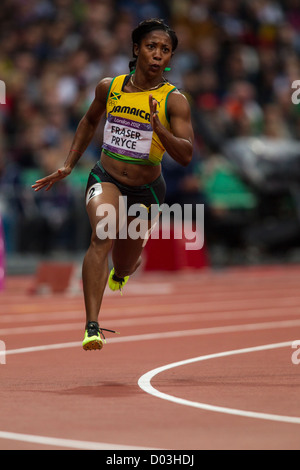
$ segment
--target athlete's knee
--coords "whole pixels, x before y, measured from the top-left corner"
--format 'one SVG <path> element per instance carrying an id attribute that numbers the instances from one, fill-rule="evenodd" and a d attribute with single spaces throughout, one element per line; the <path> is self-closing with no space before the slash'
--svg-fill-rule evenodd
<path id="1" fill-rule="evenodd" d="M 95 232 L 94 231 L 91 237 L 90 246 L 94 251 L 99 252 L 104 252 L 108 253 L 110 250 L 112 246 L 112 240 L 111 240 L 108 238 L 104 238 L 98 237 L 97 233 Z"/>

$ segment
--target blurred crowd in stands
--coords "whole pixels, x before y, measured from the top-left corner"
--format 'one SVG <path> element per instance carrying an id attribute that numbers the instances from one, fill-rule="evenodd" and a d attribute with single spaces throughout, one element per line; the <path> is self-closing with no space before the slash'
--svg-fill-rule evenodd
<path id="1" fill-rule="evenodd" d="M 95 86 L 101 78 L 126 73 L 131 59 L 131 31 L 143 19 L 157 17 L 165 19 L 177 33 L 180 43 L 165 77 L 185 93 L 191 105 L 195 134 L 194 162 L 187 168 L 180 167 L 166 154 L 163 169 L 168 186 L 167 203 L 205 203 L 205 227 L 207 244 L 212 251 L 225 250 L 228 262 L 232 250 L 241 249 L 242 256 L 255 257 L 257 253 L 283 251 L 300 246 L 298 182 L 297 174 L 300 158 L 300 105 L 292 103 L 292 84 L 300 78 L 300 0 L 294 0 L 53 0 L 2 0 L 0 11 L 0 79 L 6 84 L 6 104 L 0 104 L 0 212 L 4 227 L 7 253 L 35 252 L 45 254 L 55 250 L 82 250 L 87 247 L 89 232 L 83 197 L 88 172 L 99 157 L 101 145 L 101 127 L 71 177 L 48 192 L 34 193 L 31 188 L 36 178 L 56 169 L 65 159 L 77 125 L 93 99 Z M 265 175 L 263 165 L 259 186 L 238 159 L 232 161 L 227 142 L 240 142 L 239 157 L 257 158 L 258 170 L 261 166 L 255 149 L 264 144 L 267 150 L 279 148 L 276 143 L 289 142 L 295 145 L 283 155 L 262 154 L 271 167 Z M 280 167 L 277 185 L 268 187 L 268 175 L 273 174 Z M 285 174 L 292 160 L 294 166 L 292 182 Z"/>

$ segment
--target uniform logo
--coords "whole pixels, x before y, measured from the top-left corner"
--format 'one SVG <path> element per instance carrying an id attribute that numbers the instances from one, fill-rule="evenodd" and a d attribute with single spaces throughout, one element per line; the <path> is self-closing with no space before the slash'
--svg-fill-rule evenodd
<path id="1" fill-rule="evenodd" d="M 111 92 L 110 97 L 110 99 L 115 100 L 113 101 L 117 101 L 120 100 L 121 96 L 121 94 L 116 92 Z"/>
<path id="2" fill-rule="evenodd" d="M 150 122 L 150 113 L 147 113 L 144 109 L 132 108 L 128 106 L 123 106 L 117 105 L 119 106 L 114 106 L 111 112 L 112 113 L 117 113 L 128 114 L 132 115 L 137 116 L 149 122 Z"/>
<path id="3" fill-rule="evenodd" d="M 160 108 L 160 106 L 162 102 L 163 100 L 164 102 L 164 98 L 159 101 L 155 98 L 153 97 L 155 101 L 156 101 L 159 108 Z"/>
<path id="4" fill-rule="evenodd" d="M 121 94 L 116 92 L 111 92 L 109 96 L 108 103 L 109 106 L 115 106 L 117 102 L 121 99 Z"/>

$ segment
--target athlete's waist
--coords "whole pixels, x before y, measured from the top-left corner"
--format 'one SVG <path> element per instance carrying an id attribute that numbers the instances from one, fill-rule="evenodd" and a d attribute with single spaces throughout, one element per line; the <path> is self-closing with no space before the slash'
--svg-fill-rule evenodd
<path id="1" fill-rule="evenodd" d="M 161 159 L 160 158 L 154 161 L 151 160 L 155 158 L 150 156 L 149 155 L 149 159 L 142 159 L 131 157 L 127 155 L 122 155 L 111 151 L 106 148 L 105 147 L 105 143 L 102 148 L 102 152 L 107 156 L 115 160 L 128 164 L 139 166 L 145 166 L 154 167 L 160 165 L 161 161 Z"/>
<path id="2" fill-rule="evenodd" d="M 124 178 L 120 177 L 120 174 L 116 174 L 113 167 L 107 166 L 107 158 L 110 158 L 102 155 L 101 160 L 98 161 L 97 164 L 101 171 L 109 176 L 114 180 L 120 185 L 121 185 L 125 188 L 129 188 L 133 190 L 139 191 L 150 186 L 154 185 L 159 182 L 162 177 L 161 168 L 155 167 L 156 172 L 152 172 L 146 176 L 148 177 L 139 178 L 135 178 L 135 182 L 141 182 L 141 184 L 131 184 L 131 182 L 127 180 L 124 174 Z"/>

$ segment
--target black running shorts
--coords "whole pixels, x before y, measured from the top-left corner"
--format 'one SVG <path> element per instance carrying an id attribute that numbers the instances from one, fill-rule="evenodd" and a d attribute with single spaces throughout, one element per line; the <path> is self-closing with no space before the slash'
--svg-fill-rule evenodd
<path id="1" fill-rule="evenodd" d="M 91 187 L 98 183 L 108 182 L 116 185 L 120 191 L 122 195 L 127 197 L 127 207 L 129 208 L 131 205 L 136 204 L 142 205 L 148 207 L 153 206 L 160 211 L 160 206 L 164 203 L 166 192 L 166 184 L 162 174 L 155 180 L 151 183 L 140 186 L 128 186 L 120 183 L 109 174 L 103 167 L 99 160 L 90 173 L 87 184 L 86 192 L 87 194 Z"/>

